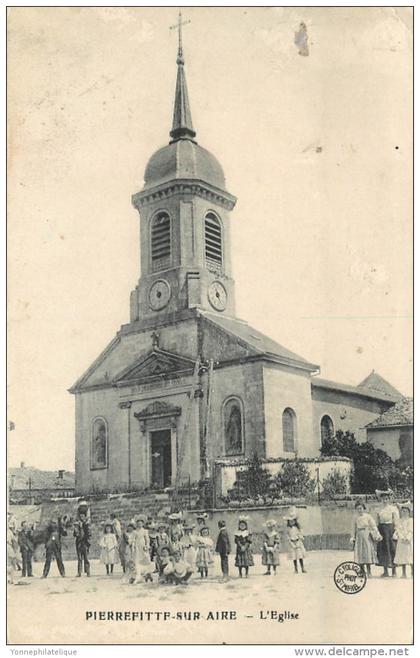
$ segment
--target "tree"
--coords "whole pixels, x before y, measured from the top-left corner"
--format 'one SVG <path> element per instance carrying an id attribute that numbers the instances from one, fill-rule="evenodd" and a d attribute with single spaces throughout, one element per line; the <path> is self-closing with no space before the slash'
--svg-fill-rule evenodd
<path id="1" fill-rule="evenodd" d="M 409 468 L 404 467 L 398 462 L 394 463 L 390 456 L 382 450 L 374 447 L 370 442 L 358 443 L 351 432 L 338 430 L 334 436 L 325 440 L 320 451 L 323 456 L 340 456 L 350 458 L 353 463 L 353 469 L 351 477 L 351 488 L 353 493 L 372 493 L 377 489 L 385 489 L 389 487 L 396 491 L 410 491 L 410 483 L 412 491 L 412 474 Z"/>
<path id="2" fill-rule="evenodd" d="M 346 494 L 348 487 L 347 477 L 336 468 L 335 467 L 322 481 L 322 494 L 325 499 L 334 499 L 336 496 Z"/>
<path id="3" fill-rule="evenodd" d="M 268 470 L 264 468 L 260 457 L 256 453 L 246 461 L 246 470 L 242 472 L 238 489 L 247 496 L 254 498 L 260 497 L 264 498 L 269 495 L 271 489 L 272 477 Z"/>
<path id="4" fill-rule="evenodd" d="M 310 473 L 307 467 L 301 462 L 295 460 L 293 461 L 288 461 L 283 464 L 282 468 L 275 478 L 282 495 L 290 497 L 304 497 L 313 493 L 316 484 L 315 480 L 311 477 Z"/>

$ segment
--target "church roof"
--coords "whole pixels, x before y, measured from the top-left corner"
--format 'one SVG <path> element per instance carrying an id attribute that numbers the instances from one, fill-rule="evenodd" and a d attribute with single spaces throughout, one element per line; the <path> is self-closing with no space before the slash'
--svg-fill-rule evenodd
<path id="1" fill-rule="evenodd" d="M 401 396 L 400 392 L 395 395 L 385 394 L 384 392 L 368 387 L 362 386 L 360 383 L 358 386 L 354 386 L 333 381 L 318 377 L 312 378 L 312 387 L 339 391 L 363 397 L 373 398 L 373 399 L 390 402 L 396 401 Z"/>
<path id="2" fill-rule="evenodd" d="M 413 416 L 413 399 L 408 397 L 404 397 L 399 400 L 389 409 L 367 425 L 366 428 L 371 429 L 376 429 L 390 427 L 394 427 L 412 425 L 414 421 Z"/>
<path id="3" fill-rule="evenodd" d="M 373 370 L 357 387 L 370 389 L 373 391 L 384 395 L 393 398 L 401 398 L 402 394 L 386 380 L 380 375 Z"/>
<path id="4" fill-rule="evenodd" d="M 214 314 L 210 312 L 199 310 L 200 314 L 207 320 L 213 323 L 229 334 L 239 339 L 250 347 L 256 356 L 261 355 L 265 355 L 269 357 L 273 357 L 287 365 L 303 368 L 312 372 L 317 371 L 319 367 L 281 345 L 258 330 L 250 326 L 247 322 L 233 318 Z"/>

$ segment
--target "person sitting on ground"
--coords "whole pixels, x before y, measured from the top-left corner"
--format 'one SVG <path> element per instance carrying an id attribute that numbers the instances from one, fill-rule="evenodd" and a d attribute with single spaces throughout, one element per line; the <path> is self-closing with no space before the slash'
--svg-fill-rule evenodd
<path id="1" fill-rule="evenodd" d="M 187 585 L 187 581 L 188 581 L 192 574 L 192 570 L 189 564 L 183 560 L 182 556 L 181 551 L 177 550 L 173 552 L 172 558 L 164 569 L 164 573 L 169 583 Z"/>

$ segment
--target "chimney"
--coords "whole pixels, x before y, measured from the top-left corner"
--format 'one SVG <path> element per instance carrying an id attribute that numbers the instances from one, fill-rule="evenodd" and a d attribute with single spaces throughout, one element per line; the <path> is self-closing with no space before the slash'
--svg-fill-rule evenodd
<path id="1" fill-rule="evenodd" d="M 20 463 L 20 468 L 23 469 L 25 468 L 25 463 L 26 462 L 22 461 Z"/>
<path id="2" fill-rule="evenodd" d="M 64 473 L 65 471 L 61 469 L 59 470 L 58 471 L 58 479 L 63 480 L 64 476 Z"/>

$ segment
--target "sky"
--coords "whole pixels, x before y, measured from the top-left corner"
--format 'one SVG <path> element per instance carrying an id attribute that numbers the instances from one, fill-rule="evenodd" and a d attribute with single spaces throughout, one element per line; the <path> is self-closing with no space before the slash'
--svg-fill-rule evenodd
<path id="1" fill-rule="evenodd" d="M 239 198 L 232 216 L 232 259 L 238 316 L 298 354 L 320 365 L 322 377 L 356 385 L 374 369 L 406 395 L 412 395 L 412 33 L 410 8 L 372 7 L 207 8 L 187 7 L 183 17 L 192 21 L 184 30 L 185 65 L 196 141 L 217 156 L 225 171 L 228 190 Z M 74 400 L 68 389 L 129 319 L 129 296 L 140 274 L 139 221 L 130 196 L 142 188 L 144 168 L 153 152 L 169 141 L 176 74 L 177 36 L 169 27 L 177 21 L 177 8 L 20 7 L 8 9 L 8 367 L 8 413 L 16 428 L 8 436 L 9 465 L 74 469 Z M 309 55 L 300 55 L 294 38 L 302 22 L 306 23 Z"/>

